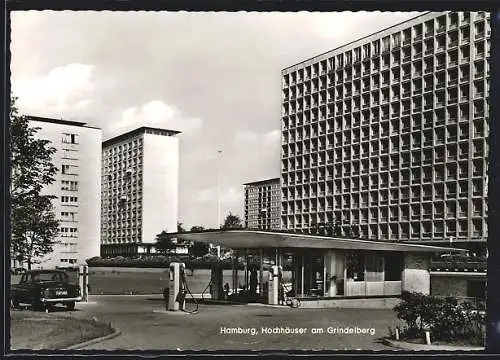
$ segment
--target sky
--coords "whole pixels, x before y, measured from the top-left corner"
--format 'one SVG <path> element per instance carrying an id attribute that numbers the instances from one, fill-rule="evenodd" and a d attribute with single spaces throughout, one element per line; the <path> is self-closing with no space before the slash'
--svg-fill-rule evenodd
<path id="1" fill-rule="evenodd" d="M 219 168 L 222 180 L 221 189 L 222 219 L 230 212 L 243 218 L 244 183 L 280 176 L 281 118 L 281 70 L 287 67 L 372 33 L 414 17 L 420 13 L 376 12 L 306 12 L 288 13 L 236 12 L 232 13 L 198 12 L 19 11 L 11 13 L 11 83 L 13 95 L 19 97 L 18 106 L 23 114 L 86 122 L 90 125 L 102 128 L 104 140 L 141 126 L 180 130 L 179 219 L 188 230 L 191 226 L 217 227 Z"/>

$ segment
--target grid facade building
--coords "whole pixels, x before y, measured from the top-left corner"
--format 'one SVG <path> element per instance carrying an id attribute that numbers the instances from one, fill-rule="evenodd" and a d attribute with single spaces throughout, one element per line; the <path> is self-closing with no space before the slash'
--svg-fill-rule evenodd
<path id="1" fill-rule="evenodd" d="M 268 230 L 276 230 L 280 229 L 280 199 L 280 177 L 243 184 L 245 185 L 245 207 L 244 212 L 245 228 Z"/>
<path id="2" fill-rule="evenodd" d="M 101 256 L 126 256 L 154 252 L 155 236 L 163 231 L 176 231 L 178 214 L 178 191 L 179 145 L 176 131 L 146 127 L 142 127 L 103 142 L 102 147 L 102 189 Z"/>
<path id="3" fill-rule="evenodd" d="M 101 155 L 102 130 L 80 122 L 31 116 L 27 116 L 30 127 L 39 128 L 35 134 L 36 138 L 50 141 L 49 145 L 56 149 L 51 161 L 58 170 L 54 177 L 55 181 L 41 190 L 43 194 L 56 196 L 52 203 L 55 216 L 59 223 L 59 233 L 55 239 L 55 244 L 52 252 L 41 257 L 39 264 L 35 264 L 34 268 L 72 267 L 85 263 L 86 259 L 99 255 L 100 237 L 100 203 L 101 169 L 100 165 Z"/>
<path id="4" fill-rule="evenodd" d="M 490 26 L 488 13 L 432 12 L 417 17 L 283 70 L 282 75 L 282 228 L 306 230 L 318 224 L 337 223 L 343 234 L 365 238 L 398 241 L 485 241 L 487 236 L 486 213 L 488 138 L 488 115 Z"/>

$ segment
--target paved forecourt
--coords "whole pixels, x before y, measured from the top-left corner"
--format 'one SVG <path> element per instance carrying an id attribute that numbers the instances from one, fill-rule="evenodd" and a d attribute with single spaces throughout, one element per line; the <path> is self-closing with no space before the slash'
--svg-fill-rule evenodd
<path id="1" fill-rule="evenodd" d="M 77 317 L 94 317 L 101 321 L 109 322 L 121 331 L 121 335 L 113 339 L 86 347 L 88 349 L 114 350 L 118 349 L 131 350 L 305 350 L 391 350 L 379 340 L 387 335 L 389 326 L 400 324 L 393 310 L 350 309 L 294 309 L 287 307 L 272 307 L 245 305 L 218 305 L 200 304 L 198 314 L 166 311 L 161 296 L 145 296 L 91 296 L 89 303 L 77 304 L 77 310 L 66 314 Z M 194 310 L 195 304 L 187 304 L 187 310 Z"/>

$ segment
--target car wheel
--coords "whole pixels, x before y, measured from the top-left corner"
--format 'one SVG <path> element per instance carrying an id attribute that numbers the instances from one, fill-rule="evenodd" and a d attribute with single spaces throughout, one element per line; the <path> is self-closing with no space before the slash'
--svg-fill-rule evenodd
<path id="1" fill-rule="evenodd" d="M 75 309 L 75 302 L 70 302 L 65 304 L 67 309 L 71 311 Z"/>
<path id="2" fill-rule="evenodd" d="M 32 309 L 36 311 L 42 311 L 48 313 L 49 311 L 49 306 L 41 302 L 37 302 L 37 303 L 32 304 Z"/>

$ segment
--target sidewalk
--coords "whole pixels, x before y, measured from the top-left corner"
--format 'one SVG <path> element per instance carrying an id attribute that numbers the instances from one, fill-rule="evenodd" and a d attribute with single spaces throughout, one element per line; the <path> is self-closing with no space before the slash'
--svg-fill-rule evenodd
<path id="1" fill-rule="evenodd" d="M 385 339 L 384 342 L 389 346 L 403 350 L 418 351 L 457 351 L 464 352 L 462 351 L 480 352 L 484 352 L 485 348 L 483 347 L 454 346 L 452 345 L 435 345 L 419 344 L 408 342 L 400 341 Z"/>

